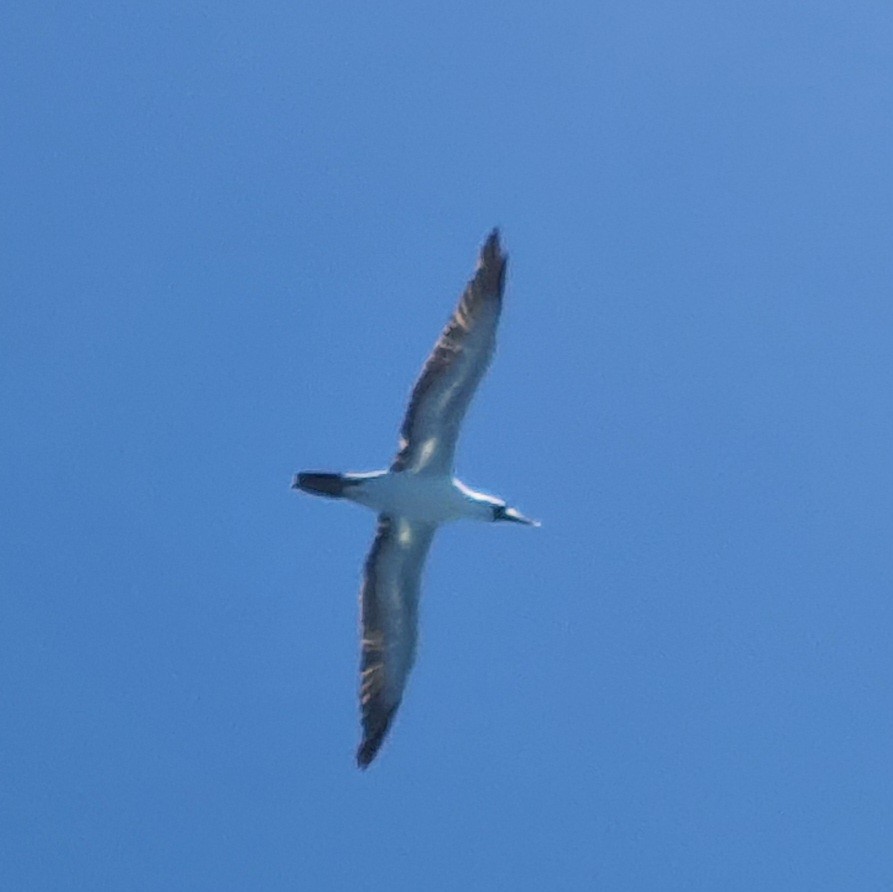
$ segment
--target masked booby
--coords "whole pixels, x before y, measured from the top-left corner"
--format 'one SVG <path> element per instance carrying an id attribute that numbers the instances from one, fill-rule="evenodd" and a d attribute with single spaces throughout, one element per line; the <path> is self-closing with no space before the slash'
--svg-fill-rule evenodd
<path id="1" fill-rule="evenodd" d="M 292 487 L 312 494 L 356 502 L 378 512 L 378 530 L 365 564 L 360 600 L 362 631 L 360 694 L 363 737 L 357 752 L 357 765 L 366 769 L 378 752 L 401 701 L 416 651 L 418 608 L 422 569 L 437 526 L 455 520 L 507 521 L 538 526 L 502 500 L 470 489 L 453 476 L 454 455 L 461 423 L 475 391 L 492 358 L 503 295 L 507 257 L 501 250 L 498 230 L 493 230 L 483 245 L 474 277 L 469 281 L 452 316 L 433 349 L 415 385 L 401 430 L 398 453 L 388 470 L 365 473 L 299 472 Z"/>

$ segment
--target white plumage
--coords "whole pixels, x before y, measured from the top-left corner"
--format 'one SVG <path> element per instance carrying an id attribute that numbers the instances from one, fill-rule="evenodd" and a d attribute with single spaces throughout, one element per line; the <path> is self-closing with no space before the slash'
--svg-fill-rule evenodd
<path id="1" fill-rule="evenodd" d="M 400 702 L 415 657 L 420 580 L 425 559 L 438 524 L 463 519 L 512 522 L 537 525 L 501 500 L 470 489 L 453 477 L 453 461 L 461 423 L 472 397 L 492 358 L 503 295 L 507 258 L 500 248 L 498 231 L 494 230 L 483 246 L 477 268 L 444 332 L 439 338 L 415 386 L 401 430 L 400 448 L 389 470 L 362 474 L 303 472 L 296 475 L 294 487 L 316 495 L 349 499 L 379 512 L 379 529 L 366 562 L 361 597 L 362 642 L 360 695 L 364 736 L 357 754 L 358 764 L 365 769 L 376 755 Z"/>

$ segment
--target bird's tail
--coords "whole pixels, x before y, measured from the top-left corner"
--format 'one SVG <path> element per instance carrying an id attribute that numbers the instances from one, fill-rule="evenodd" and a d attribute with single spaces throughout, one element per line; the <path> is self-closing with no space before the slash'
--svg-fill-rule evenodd
<path id="1" fill-rule="evenodd" d="M 358 485 L 362 482 L 358 475 L 327 472 L 300 472 L 295 475 L 292 487 L 314 495 L 318 495 L 333 498 L 344 498 L 347 490 Z"/>

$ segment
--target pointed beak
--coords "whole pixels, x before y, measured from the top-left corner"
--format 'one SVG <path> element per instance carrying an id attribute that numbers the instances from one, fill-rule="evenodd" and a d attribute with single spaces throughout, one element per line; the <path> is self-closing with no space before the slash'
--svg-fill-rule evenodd
<path id="1" fill-rule="evenodd" d="M 502 514 L 500 519 L 537 527 L 540 527 L 540 522 L 529 518 L 523 515 L 514 508 L 506 508 Z"/>

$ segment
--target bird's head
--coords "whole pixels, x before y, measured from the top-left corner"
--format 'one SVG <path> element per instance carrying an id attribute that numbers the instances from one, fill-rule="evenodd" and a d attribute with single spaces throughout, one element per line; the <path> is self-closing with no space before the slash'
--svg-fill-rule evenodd
<path id="1" fill-rule="evenodd" d="M 493 521 L 508 521 L 537 527 L 541 525 L 538 521 L 528 518 L 515 509 L 507 506 L 505 503 L 499 503 L 492 506 L 493 516 Z"/>

